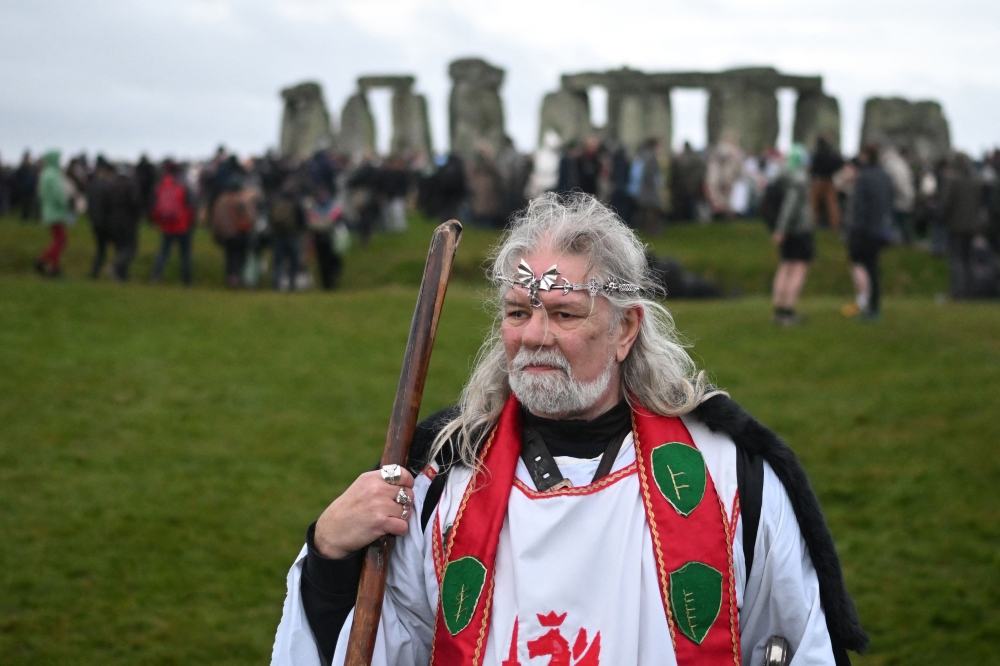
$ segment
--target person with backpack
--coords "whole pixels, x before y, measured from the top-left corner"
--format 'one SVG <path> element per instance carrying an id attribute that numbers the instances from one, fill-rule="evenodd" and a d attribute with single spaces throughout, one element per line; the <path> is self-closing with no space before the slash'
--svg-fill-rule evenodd
<path id="1" fill-rule="evenodd" d="M 243 273 L 249 249 L 250 234 L 257 215 L 257 196 L 254 190 L 244 187 L 242 173 L 233 172 L 227 177 L 223 192 L 219 195 L 211 209 L 210 225 L 216 242 L 223 247 L 225 259 L 225 277 L 228 288 L 237 289 L 243 286 Z"/>
<path id="2" fill-rule="evenodd" d="M 550 663 L 576 666 L 761 664 L 772 636 L 785 638 L 797 664 L 848 664 L 846 650 L 863 651 L 869 643 L 844 582 L 833 540 L 804 470 L 789 447 L 707 380 L 678 339 L 669 313 L 658 300 L 641 241 L 613 212 L 590 195 L 548 193 L 512 220 L 488 271 L 494 285 L 484 297 L 496 315 L 497 327 L 485 340 L 457 406 L 436 413 L 415 429 L 407 467 L 392 464 L 360 475 L 306 530 L 305 541 L 286 579 L 288 588 L 272 654 L 272 666 L 343 665 L 351 628 L 377 636 L 371 666 L 431 664 L 508 666 L 551 657 Z M 395 535 L 379 616 L 353 614 L 366 547 L 387 534 Z"/>
<path id="3" fill-rule="evenodd" d="M 163 163 L 163 176 L 155 189 L 150 217 L 162 232 L 161 246 L 152 270 L 151 281 L 158 282 L 162 281 L 164 269 L 174 245 L 178 246 L 182 283 L 186 286 L 190 286 L 192 281 L 192 264 L 191 241 L 195 207 L 190 189 L 185 184 L 179 165 L 170 159 Z"/>
<path id="4" fill-rule="evenodd" d="M 301 239 L 305 224 L 303 209 L 300 201 L 301 193 L 297 175 L 287 176 L 280 189 L 272 198 L 269 204 L 268 217 L 271 234 L 270 239 L 273 259 L 272 274 L 272 289 L 279 290 L 286 286 L 290 292 L 296 289 L 297 277 L 300 271 Z"/>

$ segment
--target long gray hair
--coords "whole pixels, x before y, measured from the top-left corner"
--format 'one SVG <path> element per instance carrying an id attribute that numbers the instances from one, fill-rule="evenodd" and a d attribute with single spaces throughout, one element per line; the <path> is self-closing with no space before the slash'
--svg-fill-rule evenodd
<path id="1" fill-rule="evenodd" d="M 493 305 L 496 313 L 492 330 L 478 353 L 473 371 L 459 401 L 460 413 L 439 432 L 432 446 L 430 459 L 435 460 L 450 438 L 455 459 L 472 468 L 477 468 L 480 443 L 497 422 L 511 391 L 506 357 L 500 333 L 504 296 L 510 287 L 500 278 L 514 275 L 520 259 L 544 247 L 556 253 L 588 257 L 586 276 L 602 282 L 612 278 L 637 285 L 642 289 L 637 294 L 605 293 L 613 308 L 613 330 L 629 308 L 637 307 L 645 311 L 633 348 L 620 366 L 627 401 L 635 400 L 656 415 L 675 416 L 689 412 L 704 400 L 718 392 L 709 385 L 704 373 L 698 370 L 678 337 L 671 315 L 661 304 L 649 298 L 660 290 L 648 267 L 643 244 L 615 213 L 590 195 L 577 193 L 563 197 L 548 193 L 530 202 L 525 210 L 515 218 L 493 251 L 488 276 L 498 287 Z"/>

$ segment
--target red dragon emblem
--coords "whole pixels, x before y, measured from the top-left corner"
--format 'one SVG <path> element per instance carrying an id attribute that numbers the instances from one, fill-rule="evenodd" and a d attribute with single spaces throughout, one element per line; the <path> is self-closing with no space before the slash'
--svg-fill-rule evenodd
<path id="1" fill-rule="evenodd" d="M 529 658 L 550 656 L 547 666 L 599 666 L 600 644 L 600 632 L 597 632 L 592 642 L 588 643 L 587 630 L 581 627 L 578 632 L 572 646 L 562 634 L 559 628 L 567 617 L 566 613 L 559 615 L 552 611 L 545 615 L 536 614 L 540 625 L 551 629 L 539 637 L 527 642 Z M 522 666 L 518 659 L 518 642 L 519 620 L 515 617 L 508 658 L 502 662 L 502 666 Z"/>

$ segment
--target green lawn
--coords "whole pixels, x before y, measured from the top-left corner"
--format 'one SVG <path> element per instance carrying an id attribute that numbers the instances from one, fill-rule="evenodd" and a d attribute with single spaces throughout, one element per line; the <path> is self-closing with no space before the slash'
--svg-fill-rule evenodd
<path id="1" fill-rule="evenodd" d="M 381 450 L 430 225 L 419 222 L 408 235 L 377 239 L 348 258 L 347 289 L 339 294 L 232 293 L 219 288 L 219 254 L 206 237 L 198 238 L 198 288 L 85 281 L 90 245 L 85 226 L 73 229 L 65 280 L 46 281 L 29 274 L 31 257 L 44 242 L 43 230 L 6 219 L 0 232 L 0 664 L 265 664 L 283 601 L 285 573 L 300 546 L 305 527 Z M 786 331 L 771 327 L 765 297 L 670 305 L 698 360 L 732 396 L 785 437 L 801 455 L 826 510 L 862 617 L 874 640 L 864 664 L 990 664 L 1000 648 L 1000 524 L 994 513 L 1000 470 L 995 387 L 1000 380 L 1000 310 L 996 304 L 934 304 L 932 295 L 945 289 L 941 264 L 915 251 L 886 253 L 888 293 L 882 321 L 872 327 L 841 318 L 837 311 L 849 289 L 835 238 L 822 236 L 811 295 L 802 303 L 807 325 Z M 479 300 L 482 286 L 475 273 L 493 236 L 472 230 L 462 242 L 457 283 L 449 291 L 424 400 L 424 414 L 454 401 L 489 320 Z M 746 294 L 761 294 L 773 269 L 773 254 L 759 225 L 740 225 L 670 229 L 655 245 Z M 157 236 L 146 232 L 135 275 L 144 279 Z"/>

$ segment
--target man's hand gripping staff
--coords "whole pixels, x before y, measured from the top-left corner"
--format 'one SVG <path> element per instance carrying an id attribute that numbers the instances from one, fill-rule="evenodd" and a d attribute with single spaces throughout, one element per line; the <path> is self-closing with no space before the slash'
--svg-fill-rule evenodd
<path id="1" fill-rule="evenodd" d="M 342 557 L 368 543 L 345 661 L 346 666 L 367 666 L 371 662 L 382 606 L 388 563 L 396 535 L 405 534 L 412 497 L 413 478 L 406 470 L 409 448 L 415 429 L 435 335 L 455 254 L 462 231 L 461 224 L 453 220 L 439 226 L 433 234 L 412 322 L 381 463 L 384 470 L 364 475 L 324 513 L 317 525 L 317 541 L 331 532 L 321 529 L 329 523 L 345 524 L 335 519 L 340 511 L 369 517 L 336 537 L 317 545 L 327 556 Z M 397 464 L 399 469 L 385 468 Z"/>

